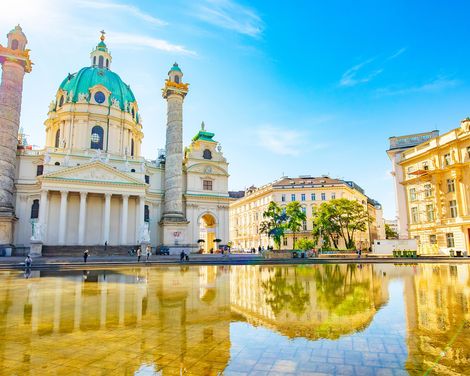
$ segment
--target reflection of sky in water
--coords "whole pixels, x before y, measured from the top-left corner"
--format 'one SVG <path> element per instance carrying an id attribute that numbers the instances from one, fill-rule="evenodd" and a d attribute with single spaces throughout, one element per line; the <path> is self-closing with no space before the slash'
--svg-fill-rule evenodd
<path id="1" fill-rule="evenodd" d="M 56 374 L 215 375 L 223 373 L 228 375 L 297 374 L 399 375 L 404 374 L 420 375 L 432 366 L 435 374 L 464 374 L 469 367 L 470 336 L 467 328 L 463 329 L 443 358 L 434 363 L 464 321 L 469 319 L 469 265 L 441 265 L 397 266 L 385 265 L 235 266 L 147 267 L 142 268 L 62 272 L 33 272 L 28 280 L 16 271 L 0 271 L 0 375 L 23 374 Z"/>

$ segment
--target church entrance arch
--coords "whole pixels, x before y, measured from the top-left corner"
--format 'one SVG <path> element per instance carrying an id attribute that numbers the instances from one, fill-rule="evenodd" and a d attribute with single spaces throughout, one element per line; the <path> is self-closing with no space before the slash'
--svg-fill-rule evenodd
<path id="1" fill-rule="evenodd" d="M 200 216 L 199 225 L 200 239 L 204 241 L 200 243 L 200 247 L 203 251 L 203 253 L 210 253 L 212 249 L 214 253 L 217 245 L 214 241 L 216 238 L 216 230 L 217 222 L 215 216 L 210 213 L 205 213 Z"/>

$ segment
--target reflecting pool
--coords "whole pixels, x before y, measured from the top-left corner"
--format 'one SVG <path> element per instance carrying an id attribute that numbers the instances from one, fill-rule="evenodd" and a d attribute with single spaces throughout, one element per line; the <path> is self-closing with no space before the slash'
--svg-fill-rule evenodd
<path id="1" fill-rule="evenodd" d="M 470 264 L 448 265 L 427 264 L 413 265 L 376 264 L 372 265 L 331 265 L 261 266 L 193 266 L 143 267 L 101 270 L 55 272 L 51 271 L 34 271 L 30 274 L 14 271 L 0 271 L 0 375 L 312 375 L 421 375 L 426 373 L 444 375 L 470 374 Z"/>

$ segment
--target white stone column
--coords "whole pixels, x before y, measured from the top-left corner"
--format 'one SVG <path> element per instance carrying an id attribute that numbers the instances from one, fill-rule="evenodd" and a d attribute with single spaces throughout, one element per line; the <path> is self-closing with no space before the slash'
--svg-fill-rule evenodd
<path id="1" fill-rule="evenodd" d="M 109 244 L 110 223 L 111 200 L 111 196 L 112 196 L 110 193 L 106 193 L 105 196 L 104 217 L 104 221 L 103 236 L 102 243 L 108 242 Z"/>
<path id="2" fill-rule="evenodd" d="M 39 216 L 38 220 L 41 225 L 45 225 L 46 223 L 47 214 L 48 208 L 48 191 L 46 190 L 42 190 L 44 191 L 41 191 L 40 201 L 39 212 Z"/>
<path id="3" fill-rule="evenodd" d="M 84 245 L 85 241 L 86 220 L 87 198 L 87 192 L 80 192 L 80 199 L 79 218 L 78 239 L 78 244 L 80 245 Z"/>
<path id="4" fill-rule="evenodd" d="M 128 217 L 128 203 L 129 195 L 122 195 L 122 203 L 121 224 L 121 245 L 126 245 L 127 243 L 127 237 Z"/>
<path id="5" fill-rule="evenodd" d="M 145 196 L 138 196 L 136 203 L 136 242 L 139 242 L 140 238 L 140 232 L 144 223 L 144 212 L 145 200 Z"/>
<path id="6" fill-rule="evenodd" d="M 67 205 L 68 191 L 64 190 L 60 191 L 61 197 L 60 205 L 59 224 L 59 235 L 58 244 L 60 245 L 64 245 L 65 243 L 65 239 L 67 212 Z"/>

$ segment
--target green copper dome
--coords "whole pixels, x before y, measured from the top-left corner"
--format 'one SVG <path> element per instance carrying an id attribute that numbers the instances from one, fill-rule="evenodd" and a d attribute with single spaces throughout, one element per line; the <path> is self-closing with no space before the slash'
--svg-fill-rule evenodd
<path id="1" fill-rule="evenodd" d="M 88 102 L 90 94 L 89 89 L 97 85 L 102 85 L 108 89 L 111 92 L 108 105 L 110 105 L 112 100 L 115 99 L 119 102 L 120 109 L 124 111 L 126 102 L 131 103 L 136 101 L 134 95 L 129 86 L 130 85 L 125 84 L 117 74 L 105 68 L 93 67 L 85 67 L 76 73 L 68 75 L 62 82 L 59 88 L 67 92 L 68 95 L 73 94 L 71 101 L 75 103 L 77 102 L 80 94 L 85 94 Z"/>

